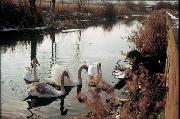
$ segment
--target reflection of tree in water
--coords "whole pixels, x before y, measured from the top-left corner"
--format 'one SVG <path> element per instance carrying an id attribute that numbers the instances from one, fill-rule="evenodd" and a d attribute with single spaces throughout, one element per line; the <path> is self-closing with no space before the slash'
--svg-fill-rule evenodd
<path id="1" fill-rule="evenodd" d="M 81 32 L 83 31 L 79 30 L 78 33 L 78 41 L 76 43 L 76 56 L 78 61 L 80 61 L 80 45 L 81 37 L 82 33 Z"/>
<path id="2" fill-rule="evenodd" d="M 27 115 L 27 118 L 32 118 L 34 115 L 37 116 L 36 114 L 32 112 L 32 108 L 33 109 L 43 106 L 47 106 L 54 102 L 54 101 L 58 101 L 59 99 L 61 100 L 60 105 L 60 109 L 59 107 L 61 114 L 62 115 L 66 115 L 68 111 L 68 109 L 65 109 L 64 106 L 64 100 L 67 95 L 69 95 L 69 94 L 71 91 L 73 87 L 65 87 L 65 90 L 66 94 L 64 96 L 58 97 L 45 98 L 41 98 L 33 96 L 30 95 L 23 100 L 24 102 L 25 100 L 28 104 L 28 106 L 27 110 L 31 113 L 28 117 Z M 77 87 L 77 93 L 79 93 L 81 91 L 82 85 L 78 86 Z"/>
<path id="3" fill-rule="evenodd" d="M 102 25 L 103 29 L 109 31 L 109 33 L 112 29 L 114 25 L 115 26 L 117 24 L 117 20 L 115 19 L 108 19 L 105 21 L 104 22 Z"/>
<path id="4" fill-rule="evenodd" d="M 32 32 L 22 32 L 14 31 L 12 32 L 1 32 L 0 35 L 0 45 L 2 49 L 0 49 L 4 51 L 2 52 L 5 52 L 10 48 L 13 50 L 11 51 L 15 50 L 16 45 L 19 44 L 23 46 L 27 46 L 30 45 L 31 41 L 36 41 L 36 45 L 37 43 L 40 44 L 41 44 L 43 40 L 43 35 L 41 35 L 41 32 L 36 32 L 35 34 L 32 30 Z"/>
<path id="5" fill-rule="evenodd" d="M 35 58 L 36 58 L 37 46 L 37 40 L 32 37 L 31 44 L 31 60 Z"/>
<path id="6" fill-rule="evenodd" d="M 51 63 L 51 67 L 52 69 L 52 65 L 56 62 L 57 57 L 56 59 L 56 53 L 57 55 L 56 50 L 57 52 L 56 47 L 55 35 L 55 31 L 52 31 L 48 34 L 50 34 L 50 38 L 52 42 L 52 49 L 51 54 L 52 52 L 51 58 L 52 62 Z"/>
<path id="7" fill-rule="evenodd" d="M 115 25 L 120 21 L 126 25 L 128 26 L 132 26 L 134 23 L 132 22 L 136 20 L 140 22 L 141 22 L 144 20 L 142 19 L 146 17 L 143 16 L 129 16 L 131 17 L 124 19 L 126 18 L 114 19 L 109 19 L 105 20 L 102 24 L 103 29 L 109 31 L 110 32 Z"/>

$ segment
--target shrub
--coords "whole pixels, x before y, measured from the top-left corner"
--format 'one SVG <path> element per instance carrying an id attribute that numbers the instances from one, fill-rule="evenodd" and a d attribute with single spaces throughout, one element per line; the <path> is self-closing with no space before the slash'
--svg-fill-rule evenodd
<path id="1" fill-rule="evenodd" d="M 130 76 L 131 78 L 132 79 L 127 81 L 127 86 L 125 90 L 128 90 L 128 94 L 126 94 L 126 95 L 129 100 L 130 101 L 127 101 L 119 111 L 121 117 L 125 117 L 129 116 L 134 118 L 132 119 L 152 119 L 157 118 L 157 117 L 164 108 L 165 106 L 165 98 L 167 90 L 166 84 L 166 80 L 165 75 L 161 74 L 151 75 L 149 75 L 148 70 L 142 65 L 139 66 L 140 69 L 136 72 L 129 71 L 131 72 Z M 126 113 L 124 112 L 126 108 Z"/>
<path id="2" fill-rule="evenodd" d="M 113 4 L 106 4 L 104 7 L 104 16 L 109 19 L 115 18 L 117 14 L 116 10 Z"/>
<path id="3" fill-rule="evenodd" d="M 30 8 L 24 5 L 19 5 L 19 6 L 12 0 L 1 0 L 0 3 L 0 28 L 2 29 L 3 27 L 8 28 L 26 28 L 39 26 L 43 26 L 44 24 L 43 18 L 41 12 L 39 11 L 38 10 L 36 14 L 31 13 Z"/>
<path id="4" fill-rule="evenodd" d="M 153 11 L 150 15 L 145 22 L 144 26 L 139 29 L 140 30 L 136 32 L 135 35 L 130 37 L 129 40 L 135 42 L 136 45 L 138 50 L 141 51 L 142 54 L 147 55 L 147 54 L 150 55 L 155 54 L 161 52 L 166 52 L 167 44 L 167 37 L 166 20 L 166 16 L 165 11 L 160 10 L 158 11 Z"/>
<path id="5" fill-rule="evenodd" d="M 178 11 L 178 5 L 176 4 L 173 5 L 172 3 L 168 2 L 160 2 L 156 4 L 156 9 L 177 9 Z"/>

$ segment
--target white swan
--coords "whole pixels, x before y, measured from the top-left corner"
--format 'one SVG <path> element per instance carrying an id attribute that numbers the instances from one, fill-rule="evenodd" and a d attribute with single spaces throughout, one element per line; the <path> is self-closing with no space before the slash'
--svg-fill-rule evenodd
<path id="1" fill-rule="evenodd" d="M 55 97 L 59 97 L 63 95 L 65 95 L 64 82 L 64 78 L 65 76 L 69 77 L 67 72 L 65 70 L 61 75 L 60 79 L 59 79 L 61 83 L 60 89 L 62 90 L 59 91 L 53 87 L 48 84 L 44 83 L 36 82 L 32 83 L 31 88 L 31 92 L 30 90 L 29 95 L 34 96 L 41 98 L 48 98 Z"/>
<path id="2" fill-rule="evenodd" d="M 61 83 L 59 79 L 60 78 L 59 75 L 60 74 L 64 71 L 65 71 L 67 72 L 69 76 L 71 76 L 70 72 L 68 70 L 65 66 L 61 66 L 57 64 L 52 68 L 52 78 L 50 79 L 45 79 L 47 83 L 58 86 L 62 85 L 61 84 Z M 64 86 L 76 86 L 82 84 L 82 81 L 81 72 L 84 68 L 87 72 L 88 68 L 87 65 L 82 65 L 78 70 L 78 80 L 76 81 L 73 80 L 72 77 L 65 77 L 64 82 Z"/>
<path id="3" fill-rule="evenodd" d="M 24 79 L 27 84 L 29 84 L 33 82 L 38 82 L 40 80 L 40 76 L 37 72 L 36 66 L 37 68 L 36 62 L 37 64 L 36 59 L 33 59 L 31 63 L 32 63 L 32 68 L 29 68 L 28 66 L 26 74 L 24 75 Z"/>
<path id="4" fill-rule="evenodd" d="M 103 75 L 101 73 L 101 63 L 96 63 L 98 64 L 95 64 L 88 66 L 84 64 L 83 65 L 79 67 L 78 72 L 78 77 L 77 75 L 78 80 L 73 80 L 72 77 L 68 78 L 69 77 L 65 77 L 64 84 L 64 86 L 77 86 L 82 84 L 82 80 L 81 73 L 84 68 L 88 73 L 89 76 L 91 77 L 97 74 Z M 45 79 L 47 83 L 52 84 L 50 85 L 55 85 L 60 86 L 61 84 L 59 78 L 59 74 L 62 74 L 60 73 L 64 71 L 68 72 L 68 75 L 71 76 L 70 72 L 68 70 L 65 66 L 61 66 L 57 64 L 52 68 L 52 78 L 50 79 Z"/>
<path id="5" fill-rule="evenodd" d="M 93 63 L 93 64 L 88 66 L 88 76 L 91 78 L 93 78 L 93 76 L 97 75 L 97 74 L 101 76 L 102 76 L 101 65 L 101 63 Z"/>

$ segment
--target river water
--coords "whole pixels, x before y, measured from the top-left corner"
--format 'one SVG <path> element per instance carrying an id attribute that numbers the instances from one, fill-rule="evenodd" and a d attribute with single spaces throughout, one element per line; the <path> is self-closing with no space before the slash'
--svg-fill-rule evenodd
<path id="1" fill-rule="evenodd" d="M 19 33 L 6 35 L 1 38 L 1 105 L 1 111 L 2 115 L 10 118 L 15 119 L 28 118 L 28 116 L 32 118 L 48 118 L 58 119 L 62 118 L 69 116 L 81 114 L 88 110 L 83 104 L 79 103 L 76 99 L 76 88 L 73 88 L 65 98 L 63 108 L 68 110 L 66 116 L 62 115 L 60 108 L 60 104 L 61 100 L 57 99 L 57 100 L 49 99 L 49 103 L 45 101 L 41 100 L 40 101 L 46 103 L 39 106 L 37 106 L 32 109 L 31 108 L 31 112 L 27 109 L 29 106 L 27 101 L 23 101 L 28 95 L 29 88 L 29 84 L 26 84 L 23 79 L 23 75 L 25 74 L 25 67 L 29 66 L 32 58 L 36 57 L 40 65 L 39 69 L 43 78 L 51 78 L 51 68 L 53 63 L 55 62 L 61 65 L 66 65 L 72 74 L 74 80 L 77 76 L 77 70 L 79 66 L 85 63 L 101 62 L 102 66 L 102 72 L 104 80 L 113 86 L 118 80 L 113 78 L 112 73 L 115 64 L 119 59 L 124 60 L 125 56 L 120 53 L 122 52 L 126 53 L 134 48 L 134 44 L 127 41 L 127 37 L 132 34 L 133 31 L 138 29 L 136 28 L 142 24 L 139 21 L 135 20 L 130 21 L 127 23 L 122 20 L 114 24 L 109 26 L 105 25 L 94 26 L 84 29 L 76 30 L 73 32 L 49 32 L 45 34 L 40 32 L 26 33 Z M 87 73 L 84 71 L 82 75 L 83 79 L 83 84 L 82 91 L 86 93 L 87 91 Z M 116 90 L 114 95 L 121 96 L 122 91 Z M 38 102 L 35 98 L 34 102 Z"/>

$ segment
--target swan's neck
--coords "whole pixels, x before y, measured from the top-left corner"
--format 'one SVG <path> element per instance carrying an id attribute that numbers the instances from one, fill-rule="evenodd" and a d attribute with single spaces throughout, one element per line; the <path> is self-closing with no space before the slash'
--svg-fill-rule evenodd
<path id="1" fill-rule="evenodd" d="M 60 87 L 63 92 L 64 88 L 64 75 L 65 74 L 61 75 L 61 83 Z"/>
<path id="2" fill-rule="evenodd" d="M 98 64 L 97 67 L 97 74 L 101 76 L 102 76 L 101 64 Z"/>
<path id="3" fill-rule="evenodd" d="M 35 63 L 33 63 L 33 67 L 34 79 L 37 80 L 38 80 L 37 72 Z"/>
<path id="4" fill-rule="evenodd" d="M 78 71 L 78 83 L 81 84 L 82 84 L 82 80 L 81 73 L 83 68 L 81 66 Z"/>

